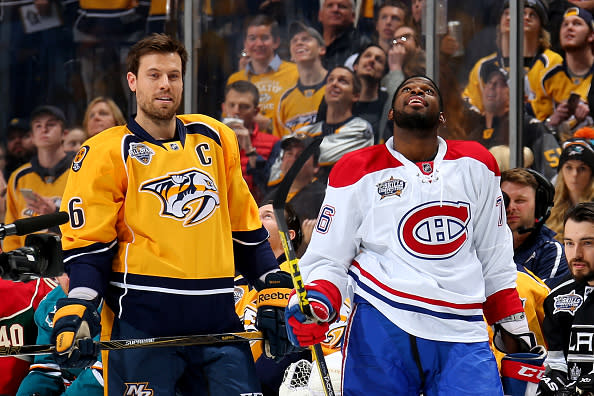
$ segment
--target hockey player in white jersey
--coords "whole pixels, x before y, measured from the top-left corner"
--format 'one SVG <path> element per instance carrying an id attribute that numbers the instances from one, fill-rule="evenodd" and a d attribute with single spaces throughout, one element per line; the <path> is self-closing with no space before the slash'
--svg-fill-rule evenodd
<path id="1" fill-rule="evenodd" d="M 438 136 L 438 127 L 445 122 L 440 94 L 435 82 L 424 76 L 414 76 L 404 81 L 396 90 L 389 116 L 394 122 L 393 136 L 385 144 L 362 149 L 344 156 L 335 166 L 330 175 L 325 199 L 308 249 L 300 262 L 306 290 L 316 318 L 307 318 L 300 311 L 294 293 L 285 313 L 292 342 L 304 346 L 322 341 L 329 322 L 335 320 L 341 302 L 347 295 L 346 285 L 350 276 L 355 286 L 354 303 L 343 348 L 343 395 L 485 395 L 503 395 L 496 362 L 490 349 L 483 314 L 495 330 L 495 345 L 505 353 L 527 351 L 534 345 L 516 289 L 516 269 L 513 259 L 512 236 L 506 224 L 504 203 L 499 185 L 499 170 L 495 160 L 486 149 L 474 142 L 446 141 Z"/>

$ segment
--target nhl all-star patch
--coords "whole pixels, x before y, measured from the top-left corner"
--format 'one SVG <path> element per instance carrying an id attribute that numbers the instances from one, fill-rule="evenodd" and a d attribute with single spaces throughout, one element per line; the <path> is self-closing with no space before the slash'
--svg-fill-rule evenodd
<path id="1" fill-rule="evenodd" d="M 236 305 L 239 302 L 243 296 L 245 292 L 243 288 L 241 287 L 235 286 L 234 289 L 234 300 Z"/>
<path id="2" fill-rule="evenodd" d="M 380 200 L 390 196 L 400 196 L 406 186 L 406 181 L 399 179 L 395 179 L 391 176 L 388 180 L 376 184 L 378 194 L 381 196 Z"/>
<path id="3" fill-rule="evenodd" d="M 575 289 L 570 292 L 572 293 L 561 295 L 554 297 L 554 309 L 553 314 L 560 312 L 567 312 L 573 316 L 577 310 L 583 303 L 583 297 L 575 293 Z"/>
<path id="4" fill-rule="evenodd" d="M 152 157 L 155 153 L 151 148 L 142 143 L 130 143 L 128 152 L 130 157 L 134 158 L 142 164 L 146 165 L 150 164 Z"/>
<path id="5" fill-rule="evenodd" d="M 83 161 L 87 155 L 90 149 L 88 145 L 83 145 L 79 150 L 73 160 L 72 167 L 73 172 L 77 172 L 81 169 Z"/>

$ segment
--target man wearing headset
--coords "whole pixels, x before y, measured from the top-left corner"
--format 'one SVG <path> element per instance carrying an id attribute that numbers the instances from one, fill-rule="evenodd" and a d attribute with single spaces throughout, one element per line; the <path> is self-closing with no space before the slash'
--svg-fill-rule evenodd
<path id="1" fill-rule="evenodd" d="M 514 168 L 501 173 L 501 190 L 509 198 L 509 202 L 506 206 L 507 223 L 513 233 L 514 261 L 526 268 L 544 281 L 551 288 L 558 284 L 569 272 L 562 245 L 554 239 L 555 232 L 544 225 L 553 204 L 554 188 L 550 182 L 539 173 L 531 169 L 525 168 Z"/>

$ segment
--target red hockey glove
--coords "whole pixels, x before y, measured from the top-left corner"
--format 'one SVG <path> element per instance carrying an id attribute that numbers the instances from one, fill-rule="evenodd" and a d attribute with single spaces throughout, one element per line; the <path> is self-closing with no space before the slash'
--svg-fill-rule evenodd
<path id="1" fill-rule="evenodd" d="M 295 345 L 304 347 L 320 343 L 326 339 L 326 333 L 329 328 L 329 323 L 333 321 L 337 318 L 340 311 L 341 301 L 340 293 L 336 287 L 330 282 L 323 280 L 317 280 L 305 286 L 307 293 L 307 298 L 309 302 L 314 316 L 313 318 L 307 317 L 301 312 L 298 302 L 298 297 L 294 290 L 291 294 L 287 308 L 285 311 L 285 317 L 287 324 L 287 329 L 290 341 Z"/>

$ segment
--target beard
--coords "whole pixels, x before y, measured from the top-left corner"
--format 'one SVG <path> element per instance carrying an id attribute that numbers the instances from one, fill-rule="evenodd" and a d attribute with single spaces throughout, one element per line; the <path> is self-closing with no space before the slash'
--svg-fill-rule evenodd
<path id="1" fill-rule="evenodd" d="M 401 128 L 410 129 L 417 129 L 424 130 L 429 129 L 433 130 L 439 126 L 439 112 L 425 114 L 421 114 L 417 112 L 410 114 L 405 113 L 401 111 L 394 110 L 394 120 L 395 124 Z"/>
<path id="2" fill-rule="evenodd" d="M 573 264 L 572 266 L 572 275 L 576 282 L 579 283 L 587 283 L 593 280 L 594 280 L 594 271 L 591 269 L 587 272 L 581 272 L 577 274 L 573 272 Z M 588 264 L 588 268 L 591 268 L 589 265 Z"/>
<path id="3" fill-rule="evenodd" d="M 140 100 L 138 102 L 138 106 L 147 117 L 156 121 L 167 121 L 172 119 L 175 115 L 179 106 L 179 102 L 177 106 L 173 106 L 165 109 L 156 107 L 150 103 Z"/>

